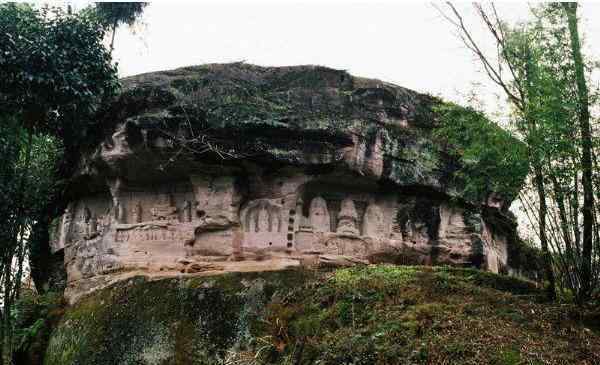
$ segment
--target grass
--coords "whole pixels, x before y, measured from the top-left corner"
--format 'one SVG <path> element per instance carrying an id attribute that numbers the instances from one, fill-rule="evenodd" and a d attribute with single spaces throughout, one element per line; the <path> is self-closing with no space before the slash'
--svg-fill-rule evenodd
<path id="1" fill-rule="evenodd" d="M 283 363 L 300 358 L 300 363 L 339 364 L 594 364 L 600 362 L 600 338 L 580 323 L 557 313 L 555 305 L 542 302 L 537 288 L 530 282 L 475 270 L 444 267 L 404 267 L 383 265 L 338 270 L 310 291 L 304 291 L 282 303 L 271 307 L 270 323 L 277 323 L 278 313 L 285 311 L 286 328 L 276 331 L 285 335 L 274 338 L 273 353 L 263 359 L 268 363 Z M 302 353 L 297 350 L 301 344 Z"/>
<path id="2" fill-rule="evenodd" d="M 215 278 L 200 278 L 177 281 L 169 280 L 154 282 L 137 279 L 94 294 L 68 310 L 61 324 L 53 334 L 46 358 L 46 364 L 100 364 L 118 361 L 123 364 L 206 364 L 216 363 L 258 364 L 600 364 L 600 335 L 590 330 L 588 324 L 574 319 L 572 307 L 543 302 L 538 289 L 530 282 L 469 269 L 405 266 L 373 265 L 326 272 L 294 272 L 239 274 Z"/>

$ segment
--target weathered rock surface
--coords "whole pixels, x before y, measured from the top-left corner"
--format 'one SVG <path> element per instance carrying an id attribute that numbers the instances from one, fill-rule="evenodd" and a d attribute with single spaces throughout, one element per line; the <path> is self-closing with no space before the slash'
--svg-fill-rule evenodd
<path id="1" fill-rule="evenodd" d="M 431 135 L 437 126 L 433 98 L 387 83 L 353 77 L 343 71 L 311 66 L 269 68 L 237 63 L 191 67 L 125 78 L 123 93 L 105 113 L 100 124 L 104 140 L 92 143 L 69 187 L 73 198 L 61 220 L 54 251 L 63 250 L 68 280 L 66 295 L 73 302 L 82 295 L 113 282 L 141 274 L 152 277 L 211 275 L 216 273 L 278 270 L 295 266 L 346 265 L 385 261 L 408 264 L 449 264 L 481 267 L 498 273 L 508 270 L 508 242 L 512 224 L 504 214 L 511 198 L 472 202 L 461 196 L 460 167 Z"/>
<path id="2" fill-rule="evenodd" d="M 370 265 L 332 270 L 288 270 L 273 272 L 234 273 L 205 277 L 186 277 L 156 280 L 137 277 L 98 290 L 69 307 L 51 335 L 44 359 L 44 365 L 104 365 L 127 364 L 143 365 L 238 364 L 242 365 L 275 364 L 518 364 L 597 364 L 600 360 L 600 334 L 591 330 L 594 317 L 585 317 L 580 308 L 565 309 L 565 304 L 540 303 L 536 296 L 544 294 L 533 283 L 473 269 L 384 265 Z"/>

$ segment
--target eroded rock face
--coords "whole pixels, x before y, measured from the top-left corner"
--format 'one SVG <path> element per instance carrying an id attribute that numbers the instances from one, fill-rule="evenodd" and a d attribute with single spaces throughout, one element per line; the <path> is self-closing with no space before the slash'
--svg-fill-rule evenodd
<path id="1" fill-rule="evenodd" d="M 125 91 L 109 110 L 103 123 L 106 137 L 84 155 L 71 187 L 73 198 L 63 216 L 54 250 L 64 250 L 68 281 L 67 296 L 72 302 L 88 292 L 140 273 L 153 277 L 275 270 L 296 266 L 347 265 L 385 261 L 406 264 L 449 264 L 481 267 L 497 272 L 507 269 L 507 234 L 487 223 L 473 206 L 489 203 L 460 201 L 460 181 L 453 175 L 457 168 L 430 135 L 436 124 L 427 97 L 380 81 L 355 78 L 342 71 L 313 67 L 264 68 L 240 64 L 202 66 L 134 77 L 125 80 Z M 492 209 L 500 218 L 508 202 L 495 199 Z"/>

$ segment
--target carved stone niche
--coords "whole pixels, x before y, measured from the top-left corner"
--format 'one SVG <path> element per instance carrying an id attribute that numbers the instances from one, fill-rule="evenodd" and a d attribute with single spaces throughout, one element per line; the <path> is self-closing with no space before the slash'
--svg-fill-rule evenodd
<path id="1" fill-rule="evenodd" d="M 369 251 L 369 247 L 363 238 L 358 236 L 346 235 L 335 235 L 327 238 L 323 243 L 322 248 L 322 252 L 326 254 L 342 255 L 363 257 L 367 255 Z"/>
<path id="2" fill-rule="evenodd" d="M 195 217 L 206 221 L 218 226 L 223 226 L 238 222 L 238 218 L 239 205 L 242 197 L 236 187 L 235 178 L 231 176 L 189 176 L 193 187 L 194 203 Z"/>
<path id="3" fill-rule="evenodd" d="M 330 215 L 328 210 L 327 203 L 324 198 L 318 196 L 313 198 L 310 204 L 309 211 L 309 218 L 310 224 L 314 232 L 331 232 L 331 224 Z"/>
<path id="4" fill-rule="evenodd" d="M 337 233 L 351 235 L 358 235 L 359 233 L 357 225 L 358 223 L 358 214 L 356 210 L 355 205 L 353 200 L 349 198 L 345 198 L 342 202 L 340 211 L 338 215 L 338 220 Z"/>
<path id="5" fill-rule="evenodd" d="M 193 204 L 191 200 L 185 200 L 182 206 L 181 213 L 181 221 L 189 223 L 193 221 L 193 214 L 192 212 L 193 208 Z"/>
<path id="6" fill-rule="evenodd" d="M 142 205 L 140 201 L 137 201 L 133 209 L 132 215 L 133 215 L 132 223 L 142 223 L 143 221 L 143 210 Z"/>
<path id="7" fill-rule="evenodd" d="M 98 196 L 89 197 L 73 203 L 69 204 L 63 216 L 58 245 L 62 248 L 70 244 L 84 240 L 90 240 L 102 235 L 106 228 L 110 223 L 110 198 L 103 195 L 96 195 Z"/>
<path id="8" fill-rule="evenodd" d="M 243 233 L 242 249 L 264 249 L 287 248 L 286 232 L 284 228 L 283 206 L 267 199 L 258 199 L 250 202 L 243 208 L 240 215 Z"/>
<path id="9" fill-rule="evenodd" d="M 343 236 L 353 241 L 348 243 L 347 247 L 342 244 L 333 246 L 346 247 L 340 251 L 352 251 L 347 248 L 357 244 L 354 240 L 364 241 L 365 236 L 370 238 L 369 244 L 377 243 L 379 245 L 387 243 L 386 238 L 391 235 L 391 228 L 393 221 L 395 195 L 391 194 L 385 195 L 370 191 L 370 187 L 361 186 L 360 188 L 341 184 L 331 181 L 312 181 L 303 185 L 298 192 L 299 199 L 302 203 L 302 209 L 297 208 L 296 211 L 300 213 L 298 230 L 295 235 L 295 247 L 301 252 L 307 253 L 330 252 L 340 252 L 334 247 L 327 247 L 330 238 Z M 361 243 L 358 251 L 364 252 L 364 244 Z"/>
<path id="10" fill-rule="evenodd" d="M 73 209 L 72 204 L 69 204 L 65 210 L 64 215 L 63 213 L 60 229 L 59 237 L 57 246 L 53 248 L 54 252 L 61 249 L 65 247 L 68 241 L 71 229 L 71 226 L 73 218 Z"/>
<path id="11" fill-rule="evenodd" d="M 380 238 L 384 237 L 385 233 L 385 218 L 382 209 L 378 205 L 373 202 L 370 202 L 366 209 L 363 217 L 362 228 L 362 236 L 368 236 L 374 238 Z"/>
<path id="12" fill-rule="evenodd" d="M 155 220 L 178 221 L 179 217 L 177 208 L 174 203 L 173 198 L 171 194 L 160 194 L 158 201 L 151 210 L 151 213 L 154 221 Z"/>

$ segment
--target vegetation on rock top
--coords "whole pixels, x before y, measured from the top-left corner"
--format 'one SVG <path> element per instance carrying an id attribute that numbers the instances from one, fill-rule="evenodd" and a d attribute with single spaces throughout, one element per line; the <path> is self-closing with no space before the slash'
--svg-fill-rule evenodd
<path id="1" fill-rule="evenodd" d="M 481 201 L 487 198 L 486 194 L 493 192 L 500 194 L 505 201 L 513 201 L 517 196 L 523 185 L 529 170 L 529 166 L 526 145 L 516 140 L 514 136 L 489 120 L 484 114 L 468 107 L 463 107 L 450 103 L 438 105 L 435 109 L 439 116 L 441 127 L 435 131 L 436 136 L 452 147 L 446 149 L 460 162 L 461 168 L 455 173 L 455 177 L 465 182 L 463 192 L 464 196 L 473 201 Z"/>
<path id="2" fill-rule="evenodd" d="M 107 107 L 103 119 L 104 137 L 109 138 L 117 123 L 127 123 L 132 134 L 130 145 L 139 154 L 144 150 L 138 130 L 143 128 L 149 140 L 158 136 L 171 140 L 178 160 L 197 161 L 214 155 L 227 160 L 245 159 L 296 165 L 330 165 L 339 162 L 339 148 L 364 143 L 369 150 L 379 138 L 384 168 L 382 179 L 391 181 L 400 186 L 422 186 L 479 204 L 493 191 L 506 200 L 506 208 L 522 184 L 528 165 L 521 143 L 510 134 L 488 120 L 483 114 L 451 104 L 447 104 L 437 98 L 382 81 L 354 77 L 345 71 L 319 66 L 265 67 L 242 63 L 200 65 L 138 75 L 123 79 L 123 92 L 113 104 Z M 490 147 L 490 151 L 479 157 L 484 147 Z M 514 171 L 509 180 L 507 170 Z"/>

